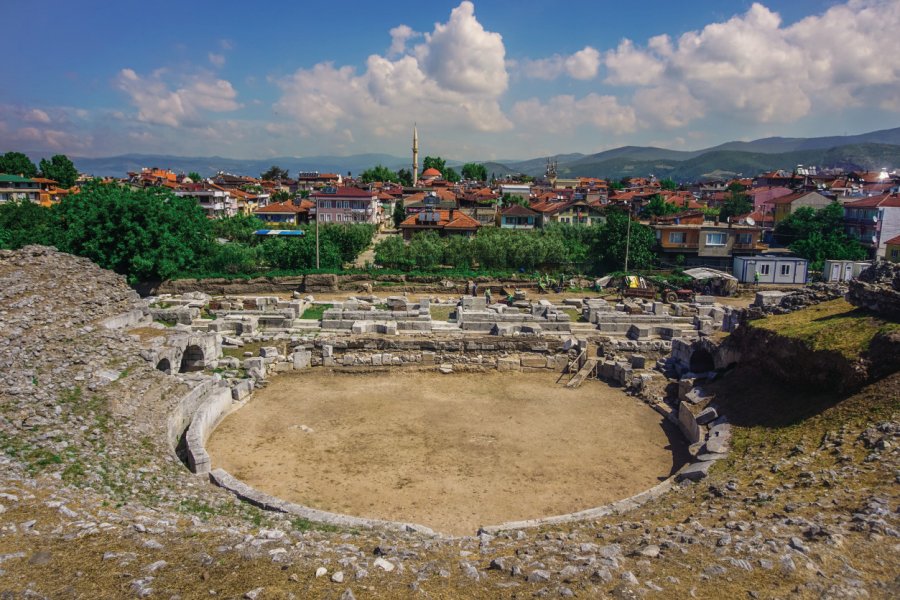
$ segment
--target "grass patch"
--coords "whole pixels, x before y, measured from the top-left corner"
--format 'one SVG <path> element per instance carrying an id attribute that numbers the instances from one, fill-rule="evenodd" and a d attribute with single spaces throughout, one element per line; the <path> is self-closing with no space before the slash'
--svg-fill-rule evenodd
<path id="1" fill-rule="evenodd" d="M 323 315 L 325 311 L 333 307 L 333 304 L 314 304 L 306 309 L 300 318 L 303 319 L 308 319 L 321 320 Z"/>
<path id="2" fill-rule="evenodd" d="M 312 530 L 326 532 L 336 532 L 340 530 L 337 526 L 323 523 L 317 523 L 301 517 L 297 517 L 291 520 L 291 525 L 293 530 L 303 532 Z"/>
<path id="3" fill-rule="evenodd" d="M 561 309 L 563 313 L 567 314 L 572 322 L 585 322 L 583 318 L 582 313 L 580 310 L 573 307 L 565 307 Z"/>
<path id="4" fill-rule="evenodd" d="M 867 350 L 873 338 L 880 333 L 887 333 L 900 329 L 900 323 L 885 321 L 862 309 L 855 307 L 843 299 L 836 299 L 783 315 L 774 315 L 751 322 L 751 326 L 775 332 L 783 336 L 802 340 L 812 351 L 835 351 L 850 359 L 854 359 Z"/>
<path id="5" fill-rule="evenodd" d="M 455 307 L 444 306 L 440 306 L 430 305 L 430 315 L 433 320 L 442 321 L 447 321 L 450 319 L 450 315 L 455 311 Z"/>

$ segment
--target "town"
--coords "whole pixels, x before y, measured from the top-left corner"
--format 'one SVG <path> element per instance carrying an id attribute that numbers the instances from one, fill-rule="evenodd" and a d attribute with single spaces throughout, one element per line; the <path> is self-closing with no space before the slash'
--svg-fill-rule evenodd
<path id="1" fill-rule="evenodd" d="M 93 183 L 136 190 L 155 189 L 192 202 L 211 221 L 236 222 L 257 232 L 311 234 L 310 226 L 368 225 L 376 245 L 362 262 L 363 245 L 336 260 L 330 252 L 324 263 L 327 268 L 360 267 L 398 269 L 503 269 L 591 276 L 613 271 L 654 268 L 670 271 L 702 266 L 734 274 L 741 283 L 803 284 L 815 278 L 838 282 L 857 275 L 866 260 L 900 261 L 900 173 L 894 170 L 857 171 L 809 166 L 759 173 L 752 177 L 682 182 L 648 176 L 614 179 L 558 176 L 556 161 L 547 157 L 544 176 L 489 176 L 483 163 L 465 163 L 458 174 L 443 158 L 427 156 L 419 165 L 418 134 L 413 132 L 411 168 L 393 171 L 379 164 L 358 174 L 299 172 L 293 176 L 276 165 L 258 176 L 220 172 L 205 176 L 150 166 L 118 178 L 95 179 L 79 173 L 64 155 L 52 159 L 69 167 L 62 183 L 49 177 L 55 167 L 48 162 L 38 178 L 36 166 L 21 153 L 9 152 L 2 158 L 5 172 L 0 177 L 0 211 L 10 211 L 21 200 L 49 208 Z M 606 248 L 587 243 L 580 253 L 568 245 L 521 243 L 515 256 L 504 256 L 503 245 L 484 246 L 478 239 L 491 239 L 493 229 L 513 231 L 524 240 L 574 237 L 560 232 L 568 228 L 603 229 L 610 215 L 635 222 L 634 232 L 628 231 L 631 263 L 627 264 L 620 248 L 614 257 L 610 247 L 621 247 L 621 239 L 606 237 Z M 314 258 L 292 263 L 274 258 L 269 265 L 280 268 L 323 268 L 319 245 Z M 241 266 L 218 261 L 213 271 L 238 272 Z M 437 253 L 416 252 L 427 238 L 438 246 Z M 28 222 L 10 214 L 3 219 L 6 223 Z M 266 268 L 250 259 L 254 270 Z"/>

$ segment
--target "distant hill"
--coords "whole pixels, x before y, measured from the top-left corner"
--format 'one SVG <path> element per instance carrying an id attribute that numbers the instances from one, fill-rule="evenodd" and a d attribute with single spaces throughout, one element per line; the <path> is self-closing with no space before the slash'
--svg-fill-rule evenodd
<path id="1" fill-rule="evenodd" d="M 588 155 L 579 153 L 559 154 L 549 157 L 557 161 L 560 176 L 620 177 L 652 174 L 682 180 L 690 180 L 716 173 L 754 175 L 761 171 L 779 168 L 791 169 L 800 164 L 851 169 L 875 169 L 883 167 L 900 167 L 900 127 L 855 135 L 806 138 L 771 137 L 747 142 L 735 141 L 696 151 L 681 151 L 655 147 L 626 146 Z M 185 173 L 195 171 L 207 177 L 221 171 L 256 176 L 275 164 L 295 175 L 298 171 L 313 171 L 357 174 L 378 164 L 392 169 L 409 168 L 410 158 L 378 153 L 345 156 L 276 157 L 261 159 L 236 159 L 220 157 L 191 157 L 145 154 L 130 154 L 100 158 L 71 157 L 79 171 L 99 176 L 123 176 L 126 172 L 154 166 Z M 500 176 L 522 173 L 537 177 L 544 174 L 548 156 L 524 160 L 496 160 L 483 162 L 489 174 Z M 458 168 L 463 162 L 445 157 L 448 165 Z M 51 154 L 29 152 L 34 161 Z"/>
<path id="2" fill-rule="evenodd" d="M 197 172 L 202 176 L 210 176 L 220 171 L 238 174 L 257 176 L 274 165 L 288 170 L 292 176 L 301 171 L 313 171 L 339 173 L 344 175 L 348 172 L 355 174 L 380 164 L 395 170 L 399 168 L 408 168 L 410 159 L 384 154 L 371 153 L 348 156 L 278 157 L 262 159 L 235 159 L 220 157 L 188 157 L 164 155 L 130 154 L 101 158 L 71 157 L 78 171 L 99 176 L 121 176 L 130 171 L 138 171 L 143 167 L 154 167 L 167 168 L 179 173 Z"/>
<path id="3" fill-rule="evenodd" d="M 842 168 L 846 170 L 871 170 L 900 165 L 900 145 L 866 143 L 848 145 L 827 149 L 801 150 L 779 153 L 748 152 L 728 150 L 716 150 L 703 153 L 685 160 L 634 160 L 623 157 L 593 162 L 583 161 L 560 168 L 560 174 L 566 176 L 585 176 L 617 178 L 653 174 L 660 178 L 669 177 L 678 181 L 692 181 L 709 177 L 753 176 L 765 171 L 780 169 L 791 170 L 798 165 L 816 165 L 827 168 Z"/>

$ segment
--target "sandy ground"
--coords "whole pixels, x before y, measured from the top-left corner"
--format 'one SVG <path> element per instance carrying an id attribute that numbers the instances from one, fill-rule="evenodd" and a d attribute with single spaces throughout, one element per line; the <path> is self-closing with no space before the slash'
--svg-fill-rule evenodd
<path id="1" fill-rule="evenodd" d="M 571 512 L 604 504 L 650 488 L 680 465 L 685 451 L 679 435 L 663 425 L 663 419 L 648 407 L 603 383 L 592 380 L 577 390 L 566 390 L 549 374 L 441 374 L 416 372 L 352 375 L 319 371 L 278 377 L 250 403 L 226 418 L 207 443 L 215 468 L 221 467 L 260 490 L 312 507 L 367 517 L 415 522 L 449 534 L 474 534 L 478 526 Z"/>

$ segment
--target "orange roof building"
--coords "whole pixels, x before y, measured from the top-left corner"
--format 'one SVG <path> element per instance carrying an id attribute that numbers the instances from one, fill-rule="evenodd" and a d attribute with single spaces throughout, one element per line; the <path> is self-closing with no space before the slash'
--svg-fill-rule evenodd
<path id="1" fill-rule="evenodd" d="M 423 231 L 437 231 L 441 236 L 452 235 L 461 235 L 470 236 L 475 234 L 481 225 L 477 220 L 458 210 L 427 210 L 407 217 L 399 226 L 403 234 L 404 239 L 409 240 L 416 233 Z"/>

